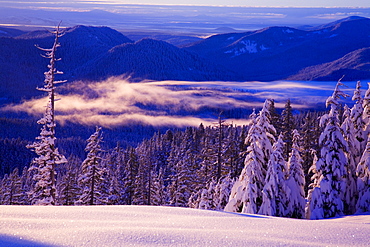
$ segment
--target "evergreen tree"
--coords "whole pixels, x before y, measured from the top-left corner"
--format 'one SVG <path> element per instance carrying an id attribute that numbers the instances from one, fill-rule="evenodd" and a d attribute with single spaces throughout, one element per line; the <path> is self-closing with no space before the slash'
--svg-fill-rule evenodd
<path id="1" fill-rule="evenodd" d="M 225 138 L 223 142 L 222 157 L 223 157 L 222 176 L 230 176 L 235 177 L 234 173 L 235 174 L 240 174 L 242 168 L 243 168 L 244 164 L 245 154 L 242 152 L 247 149 L 244 147 L 245 138 L 243 134 L 243 127 L 238 127 L 230 125 L 226 130 Z"/>
<path id="2" fill-rule="evenodd" d="M 262 193 L 263 197 L 263 201 L 261 206 L 258 212 L 260 214 L 274 216 L 286 216 L 287 204 L 288 199 L 287 196 L 286 178 L 287 176 L 286 162 L 282 156 L 284 145 L 282 139 L 282 135 L 280 135 L 277 141 L 274 145 L 268 164 L 268 169 L 265 184 Z"/>
<path id="3" fill-rule="evenodd" d="M 100 187 L 103 181 L 104 171 L 100 165 L 102 157 L 101 154 L 102 150 L 101 148 L 102 136 L 101 127 L 96 127 L 96 131 L 91 135 L 87 141 L 88 143 L 85 150 L 88 152 L 86 159 L 83 162 L 81 166 L 81 173 L 78 177 L 78 183 L 82 190 L 82 192 L 76 204 L 83 205 L 90 205 L 103 204 L 106 202 L 106 198 L 101 197 L 103 196 L 100 190 Z"/>
<path id="4" fill-rule="evenodd" d="M 27 168 L 27 166 L 23 168 L 21 176 L 23 193 L 24 193 L 22 201 L 23 206 L 24 205 L 30 205 L 31 203 L 29 196 L 29 190 L 30 192 L 35 182 L 33 179 L 33 171 L 30 171 L 28 166 Z"/>
<path id="5" fill-rule="evenodd" d="M 293 115 L 290 99 L 289 98 L 285 105 L 285 107 L 282 113 L 281 126 L 281 132 L 283 136 L 283 140 L 285 144 L 284 147 L 284 151 L 283 155 L 286 160 L 288 160 L 292 147 L 293 130 L 295 129 L 295 125 Z"/>
<path id="6" fill-rule="evenodd" d="M 364 133 L 363 131 L 364 137 L 366 137 L 369 135 L 370 131 L 370 82 L 368 82 L 368 88 L 366 92 L 365 93 L 363 100 L 363 116 L 362 116 L 364 124 Z M 365 138 L 363 139 L 367 140 Z"/>
<path id="7" fill-rule="evenodd" d="M 212 179 L 205 188 L 201 190 L 198 206 L 197 208 L 202 209 L 210 210 L 214 210 L 216 208 L 214 204 L 214 200 L 215 190 L 214 192 L 216 181 L 213 179 Z"/>
<path id="8" fill-rule="evenodd" d="M 152 178 L 153 173 L 157 168 L 157 161 L 155 156 L 156 152 L 155 141 L 154 139 L 150 139 L 145 141 L 139 145 L 136 149 L 138 156 L 138 170 L 137 175 L 135 179 L 133 204 L 138 205 L 151 205 L 151 194 L 153 183 L 153 176 Z"/>
<path id="9" fill-rule="evenodd" d="M 107 181 L 109 182 L 108 186 L 107 205 L 118 205 L 123 204 L 123 199 L 122 199 L 124 187 L 123 189 L 123 180 L 124 176 L 123 172 L 123 168 L 125 165 L 125 163 L 123 151 L 118 142 L 117 145 L 112 152 L 108 153 L 104 161 L 107 172 Z"/>
<path id="10" fill-rule="evenodd" d="M 171 182 L 168 187 L 169 204 L 175 206 L 188 206 L 189 199 L 193 192 L 199 188 L 199 179 L 196 175 L 196 171 L 201 168 L 200 167 L 201 162 L 200 157 L 200 133 L 193 128 L 187 128 L 182 139 L 180 146 L 174 152 L 177 157 L 171 168 Z"/>
<path id="11" fill-rule="evenodd" d="M 260 139 L 259 144 L 264 154 L 264 168 L 267 170 L 266 165 L 270 157 L 270 155 L 272 151 L 272 144 L 275 143 L 275 138 L 276 132 L 275 127 L 271 124 L 270 119 L 270 110 L 269 110 L 272 106 L 273 105 L 273 101 L 268 99 L 264 102 L 263 106 L 256 119 L 256 123 L 262 131 L 260 137 L 259 136 Z M 247 139 L 246 141 L 248 143 L 249 143 Z"/>
<path id="12" fill-rule="evenodd" d="M 133 203 L 134 193 L 134 189 L 135 177 L 137 176 L 138 170 L 138 159 L 135 148 L 130 147 L 127 151 L 128 160 L 125 164 L 123 172 L 124 175 L 122 180 L 123 186 L 122 196 L 123 200 L 123 204 L 127 205 L 131 205 Z"/>
<path id="13" fill-rule="evenodd" d="M 316 168 L 316 164 L 318 160 L 316 153 L 317 152 L 313 150 L 313 161 L 311 166 L 309 170 L 309 172 L 313 174 L 312 178 L 312 182 L 309 186 L 307 201 L 310 202 L 306 204 L 305 213 L 307 219 L 320 219 L 324 218 L 323 203 L 321 196 L 321 190 L 319 186 L 319 180 L 321 177 L 321 173 Z"/>
<path id="14" fill-rule="evenodd" d="M 327 98 L 326 105 L 331 107 L 330 112 L 322 117 L 319 124 L 325 128 L 321 135 L 319 140 L 319 144 L 321 148 L 320 157 L 316 164 L 316 168 L 320 175 L 318 185 L 320 188 L 320 194 L 322 202 L 323 212 L 323 217 L 326 218 L 340 216 L 344 214 L 344 204 L 343 206 L 344 193 L 346 189 L 346 181 L 348 162 L 345 154 L 348 150 L 348 144 L 344 139 L 339 125 L 338 110 L 340 106 L 338 100 L 341 96 L 346 97 L 347 95 L 342 92 L 339 88 L 342 84 L 339 80 L 332 96 Z M 319 201 L 315 194 L 312 194 L 310 203 Z"/>
<path id="15" fill-rule="evenodd" d="M 359 196 L 356 207 L 357 209 L 357 213 L 370 212 L 370 136 L 367 141 L 366 149 L 365 150 L 357 167 L 357 168 L 356 172 L 358 177 L 357 182 L 357 186 L 359 194 Z"/>
<path id="16" fill-rule="evenodd" d="M 278 136 L 282 131 L 282 120 L 280 115 L 277 111 L 275 107 L 275 101 L 272 99 L 268 99 L 270 100 L 266 100 L 265 103 L 268 102 L 268 108 L 267 106 L 269 123 L 274 127 L 275 131 L 271 133 L 274 135 L 274 138 L 277 138 Z"/>
<path id="17" fill-rule="evenodd" d="M 357 190 L 356 179 L 357 181 L 356 172 L 356 167 L 358 163 L 357 158 L 360 152 L 360 143 L 356 137 L 354 125 L 351 119 L 350 110 L 346 104 L 344 110 L 344 120 L 341 127 L 345 141 L 348 143 L 348 152 L 346 153 L 348 164 L 346 167 L 347 171 L 346 178 L 347 184 L 346 189 L 344 195 L 344 210 L 345 214 L 353 214 L 356 210 L 356 204 L 358 195 Z"/>
<path id="18" fill-rule="evenodd" d="M 74 205 L 77 200 L 78 200 L 80 193 L 81 188 L 79 187 L 77 182 L 79 171 L 79 164 L 81 164 L 81 160 L 75 156 L 70 156 L 66 165 L 65 171 L 59 173 L 57 182 L 58 194 L 58 204 L 65 205 Z"/>
<path id="19" fill-rule="evenodd" d="M 55 146 L 55 129 L 56 125 L 55 120 L 55 109 L 54 105 L 55 101 L 55 84 L 59 83 L 59 81 L 55 81 L 55 75 L 63 73 L 55 69 L 55 64 L 58 59 L 56 59 L 56 50 L 60 45 L 58 41 L 60 36 L 59 26 L 55 32 L 55 39 L 53 47 L 50 49 L 40 49 L 46 52 L 46 58 L 50 59 L 50 64 L 48 65 L 49 71 L 45 72 L 45 82 L 44 87 L 39 89 L 48 93 L 48 103 L 46 107 L 46 111 L 44 115 L 37 123 L 42 125 L 40 136 L 35 139 L 39 140 L 28 146 L 27 147 L 33 150 L 39 157 L 34 158 L 31 165 L 30 170 L 34 171 L 34 176 L 33 178 L 35 182 L 34 187 L 29 195 L 32 204 L 45 205 L 56 205 L 56 174 L 55 170 L 57 165 L 67 162 L 64 156 L 60 154 L 58 150 Z"/>
<path id="20" fill-rule="evenodd" d="M 8 174 L 5 174 L 4 179 L 3 177 L 1 189 L 2 199 L 0 204 L 7 205 L 22 205 L 23 203 L 23 199 L 22 201 L 24 194 L 22 188 L 22 183 L 18 168 L 15 168 L 12 173 Z"/>
<path id="21" fill-rule="evenodd" d="M 151 176 L 153 180 L 152 181 L 151 192 L 150 190 L 151 196 L 151 205 L 157 205 L 155 206 L 165 205 L 165 195 L 164 186 L 163 169 L 159 169 L 158 173 L 157 173 L 153 171 Z"/>
<path id="22" fill-rule="evenodd" d="M 353 123 L 354 133 L 356 140 L 359 144 L 358 149 L 354 154 L 355 156 L 355 160 L 356 164 L 358 163 L 361 157 L 362 153 L 365 148 L 366 144 L 366 136 L 364 132 L 365 124 L 366 124 L 363 118 L 364 114 L 364 99 L 362 98 L 361 91 L 361 84 L 359 80 L 356 85 L 356 89 L 352 98 L 352 100 L 356 102 L 355 103 L 351 109 L 350 116 L 352 123 Z"/>
<path id="23" fill-rule="evenodd" d="M 289 200 L 288 201 L 287 216 L 295 218 L 305 218 L 305 196 L 304 191 L 305 179 L 303 169 L 302 167 L 303 161 L 300 155 L 301 148 L 299 146 L 300 136 L 296 128 L 293 132 L 292 149 L 288 161 L 288 173 L 289 173 L 287 182 L 288 192 L 289 190 L 288 196 Z"/>
<path id="24" fill-rule="evenodd" d="M 263 152 L 263 145 L 266 141 L 267 137 L 264 131 L 258 123 L 254 112 L 251 114 L 252 123 L 245 141 L 249 144 L 246 153 L 247 153 L 244 164 L 245 164 L 244 168 L 241 173 L 239 178 L 233 185 L 230 196 L 229 201 L 225 207 L 224 211 L 234 212 L 257 213 L 262 203 L 262 191 L 264 184 L 266 171 L 265 168 L 265 155 Z"/>
<path id="25" fill-rule="evenodd" d="M 302 142 L 301 144 L 302 148 L 301 155 L 303 162 L 302 164 L 305 176 L 305 192 L 307 193 L 309 189 L 308 187 L 311 183 L 311 178 L 313 175 L 310 169 L 313 163 L 314 155 L 312 154 L 319 150 L 318 144 L 318 140 L 321 133 L 318 119 L 320 118 L 318 112 L 307 112 L 304 116 L 303 121 L 301 129 Z"/>
<path id="26" fill-rule="evenodd" d="M 229 196 L 231 192 L 234 182 L 235 181 L 231 178 L 230 173 L 223 178 L 215 185 L 214 190 L 213 201 L 214 209 L 219 211 L 224 209 L 226 206 L 229 200 Z"/>

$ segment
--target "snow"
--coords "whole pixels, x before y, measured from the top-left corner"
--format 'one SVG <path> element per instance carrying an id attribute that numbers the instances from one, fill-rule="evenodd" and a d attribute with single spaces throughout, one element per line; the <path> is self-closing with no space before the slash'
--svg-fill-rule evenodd
<path id="1" fill-rule="evenodd" d="M 232 55 L 233 53 L 233 57 L 239 56 L 247 53 L 251 54 L 259 52 L 258 51 L 258 46 L 256 42 L 255 41 L 247 40 L 242 40 L 244 41 L 240 41 L 240 46 L 231 50 L 225 52 L 225 54 L 231 53 Z M 259 48 L 262 50 L 264 50 L 269 49 L 264 46 L 265 45 L 260 45 Z"/>
<path id="2" fill-rule="evenodd" d="M 136 206 L 0 206 L 0 246 L 152 246 L 275 246 L 279 245 L 290 246 L 369 246 L 370 215 L 358 215 L 332 219 L 314 221 L 272 217 L 248 214 L 241 214 L 173 207 Z"/>
<path id="3" fill-rule="evenodd" d="M 285 33 L 294 33 L 294 31 L 290 29 L 286 29 L 282 31 Z"/>

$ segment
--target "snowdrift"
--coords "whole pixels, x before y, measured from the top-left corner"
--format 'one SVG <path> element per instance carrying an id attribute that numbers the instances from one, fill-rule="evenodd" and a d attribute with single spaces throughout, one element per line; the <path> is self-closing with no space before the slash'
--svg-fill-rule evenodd
<path id="1" fill-rule="evenodd" d="M 246 214 L 240 214 L 183 208 L 169 207 L 139 206 L 73 206 L 69 207 L 61 206 L 50 207 L 40 206 L 0 206 L 0 246 L 159 246 L 276 246 L 280 245 L 287 246 L 369 246 L 370 226 L 370 215 L 362 215 L 348 216 L 341 218 L 314 221 L 280 218 Z"/>

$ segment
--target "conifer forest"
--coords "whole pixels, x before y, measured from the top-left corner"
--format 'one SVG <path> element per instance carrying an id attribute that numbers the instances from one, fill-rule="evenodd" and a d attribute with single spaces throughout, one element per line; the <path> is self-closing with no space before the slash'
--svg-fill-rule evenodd
<path id="1" fill-rule="evenodd" d="M 58 126 L 55 121 L 54 92 L 60 82 L 54 77 L 62 73 L 56 69 L 58 62 L 56 51 L 60 45 L 58 39 L 61 35 L 57 28 L 53 46 L 49 49 L 40 48 L 50 62 L 45 77 L 44 87 L 38 89 L 48 96 L 43 117 L 37 122 L 40 133 L 32 144 L 22 139 L 8 138 L 0 139 L 0 146 L 13 148 L 1 152 L 0 205 L 162 205 L 267 215 L 295 218 L 322 219 L 370 211 L 370 140 L 368 136 L 370 129 L 370 89 L 362 93 L 360 80 L 352 95 L 346 95 L 342 89 L 345 85 L 339 80 L 331 95 L 326 100 L 326 111 L 296 111 L 288 98 L 281 113 L 275 108 L 274 99 L 266 99 L 261 109 L 255 109 L 249 117 L 249 124 L 242 126 L 229 123 L 220 111 L 218 121 L 211 125 L 160 131 L 134 145 L 122 145 L 125 137 L 112 148 L 105 146 L 105 129 L 99 126 L 92 130 L 89 137 L 83 142 L 71 139 L 67 146 L 58 141 Z M 343 105 L 342 98 L 353 97 L 351 106 Z M 24 165 L 25 160 L 31 161 Z"/>

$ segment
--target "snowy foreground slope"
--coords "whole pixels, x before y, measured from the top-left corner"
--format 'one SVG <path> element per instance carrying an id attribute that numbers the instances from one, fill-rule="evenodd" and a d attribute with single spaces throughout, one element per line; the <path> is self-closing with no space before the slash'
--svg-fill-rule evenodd
<path id="1" fill-rule="evenodd" d="M 89 206 L 55 207 L 33 206 L 0 206 L 0 246 L 276 246 L 280 245 L 287 246 L 370 246 L 370 215 L 359 215 L 327 220 L 312 221 L 260 216 L 261 215 L 247 215 L 183 208 L 143 206 Z"/>

